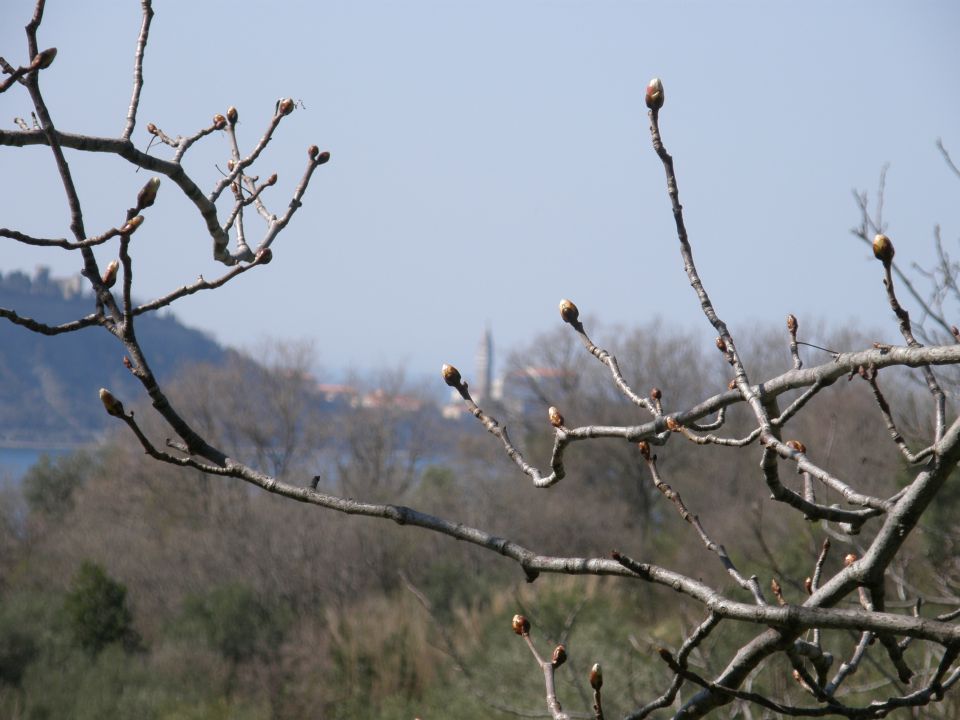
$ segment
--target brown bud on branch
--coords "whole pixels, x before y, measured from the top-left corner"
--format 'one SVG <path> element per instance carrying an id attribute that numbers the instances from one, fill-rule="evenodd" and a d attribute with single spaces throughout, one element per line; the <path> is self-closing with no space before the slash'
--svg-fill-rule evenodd
<path id="1" fill-rule="evenodd" d="M 441 372 L 444 380 L 447 385 L 452 387 L 457 388 L 461 385 L 462 381 L 460 373 L 454 366 L 447 364 L 443 364 Z"/>
<path id="2" fill-rule="evenodd" d="M 778 602 L 781 606 L 786 604 L 785 600 L 782 593 L 782 589 L 779 583 L 775 578 L 771 578 L 771 589 Z"/>
<path id="3" fill-rule="evenodd" d="M 718 336 L 715 340 L 715 344 L 718 350 L 723 353 L 727 353 L 727 347 L 725 342 L 722 337 Z"/>
<path id="4" fill-rule="evenodd" d="M 893 244 L 889 238 L 883 234 L 877 234 L 874 239 L 872 245 L 873 252 L 876 258 L 882 261 L 885 267 L 890 265 L 894 256 L 895 252 Z"/>
<path id="5" fill-rule="evenodd" d="M 290 98 L 285 98 L 279 102 L 278 107 L 278 112 L 284 116 L 289 115 L 294 111 L 295 105 L 294 101 Z"/>
<path id="6" fill-rule="evenodd" d="M 798 329 L 798 322 L 796 317 L 792 314 L 788 314 L 786 317 L 786 325 L 788 330 L 791 334 L 795 334 Z"/>
<path id="7" fill-rule="evenodd" d="M 552 657 L 552 667 L 555 669 L 563 665 L 567 658 L 566 651 L 564 645 L 560 644 L 554 649 Z"/>
<path id="8" fill-rule="evenodd" d="M 238 111 L 234 106 L 230 106 L 227 111 L 226 116 L 228 121 L 231 125 L 235 125 L 238 120 Z"/>
<path id="9" fill-rule="evenodd" d="M 31 67 L 35 69 L 46 69 L 52 64 L 57 54 L 57 48 L 52 47 L 44 50 L 37 54 L 31 63 Z"/>
<path id="10" fill-rule="evenodd" d="M 227 123 L 227 119 L 221 114 L 216 114 L 213 118 L 213 127 L 218 130 L 221 130 L 225 128 Z"/>
<path id="11" fill-rule="evenodd" d="M 673 432 L 678 432 L 682 429 L 682 425 L 672 416 L 668 416 L 666 419 L 666 424 L 668 429 Z"/>
<path id="12" fill-rule="evenodd" d="M 657 401 L 661 399 L 662 395 L 662 391 L 657 387 L 653 387 L 650 392 L 650 396 L 652 400 Z"/>
<path id="13" fill-rule="evenodd" d="M 143 209 L 151 206 L 154 204 L 161 181 L 159 177 L 153 177 L 145 184 L 138 194 L 137 199 L 137 205 L 138 209 Z"/>
<path id="14" fill-rule="evenodd" d="M 564 418 L 556 407 L 551 406 L 548 410 L 548 416 L 550 424 L 558 429 L 564 425 Z"/>
<path id="15" fill-rule="evenodd" d="M 268 247 L 262 249 L 258 251 L 255 257 L 255 261 L 257 264 L 264 265 L 268 264 L 272 261 L 273 257 L 272 249 Z"/>
<path id="16" fill-rule="evenodd" d="M 639 450 L 643 458 L 648 461 L 651 459 L 650 444 L 646 441 L 639 441 L 638 446 Z"/>
<path id="17" fill-rule="evenodd" d="M 118 260 L 113 260 L 108 265 L 102 276 L 101 281 L 106 288 L 111 288 L 115 284 L 120 264 Z"/>
<path id="18" fill-rule="evenodd" d="M 786 444 L 788 448 L 802 454 L 806 454 L 806 449 L 805 445 L 801 442 L 797 440 L 789 440 Z"/>
<path id="19" fill-rule="evenodd" d="M 132 234 L 143 222 L 145 218 L 141 215 L 136 215 L 125 223 L 120 229 L 120 234 L 125 235 Z"/>
<path id="20" fill-rule="evenodd" d="M 330 151 L 323 151 L 317 157 L 315 161 L 318 165 L 326 164 L 330 159 Z"/>
<path id="21" fill-rule="evenodd" d="M 665 96 L 662 81 L 658 78 L 654 78 L 647 84 L 645 95 L 645 101 L 648 108 L 652 110 L 658 110 L 663 107 Z"/>
<path id="22" fill-rule="evenodd" d="M 573 325 L 579 321 L 579 310 L 573 302 L 567 299 L 562 299 L 559 304 L 560 315 L 564 322 Z"/>
<path id="23" fill-rule="evenodd" d="M 518 635 L 525 636 L 529 634 L 530 628 L 530 622 L 524 615 L 517 614 L 512 617 L 512 630 Z"/>
<path id="24" fill-rule="evenodd" d="M 813 589 L 812 578 L 808 576 L 805 578 L 804 585 L 805 590 L 809 596 L 813 593 Z"/>
<path id="25" fill-rule="evenodd" d="M 266 180 L 265 185 L 268 186 L 272 186 L 277 182 L 278 178 L 277 174 L 275 173 L 274 173 Z"/>
<path id="26" fill-rule="evenodd" d="M 316 160 L 319 154 L 319 149 L 317 145 L 309 146 L 307 151 L 308 155 L 311 159 Z"/>
<path id="27" fill-rule="evenodd" d="M 857 561 L 857 555 L 853 553 L 848 553 L 844 558 L 843 562 L 845 567 L 849 567 Z"/>
<path id="28" fill-rule="evenodd" d="M 593 690 L 598 691 L 602 688 L 603 682 L 603 677 L 601 665 L 599 663 L 595 663 L 591 668 L 589 675 L 589 681 Z"/>
<path id="29" fill-rule="evenodd" d="M 124 409 L 122 404 L 111 392 L 104 388 L 99 389 L 99 397 L 107 413 L 112 416 L 117 417 L 124 417 Z"/>

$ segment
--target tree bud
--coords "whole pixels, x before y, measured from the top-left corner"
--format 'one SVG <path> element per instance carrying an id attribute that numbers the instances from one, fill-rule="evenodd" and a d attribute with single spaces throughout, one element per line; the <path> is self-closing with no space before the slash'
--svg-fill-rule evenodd
<path id="1" fill-rule="evenodd" d="M 666 424 L 668 429 L 673 432 L 677 432 L 681 430 L 682 426 L 673 416 L 668 416 L 666 419 Z"/>
<path id="2" fill-rule="evenodd" d="M 655 401 L 659 401 L 662 396 L 661 390 L 657 387 L 652 387 L 650 394 L 651 399 Z"/>
<path id="3" fill-rule="evenodd" d="M 563 665 L 567 658 L 565 647 L 561 644 L 554 649 L 552 657 L 552 667 L 555 669 Z"/>
<path id="4" fill-rule="evenodd" d="M 151 122 L 146 125 L 147 132 L 154 136 L 158 134 L 158 130 L 155 124 Z"/>
<path id="5" fill-rule="evenodd" d="M 894 257 L 895 251 L 892 243 L 886 235 L 882 234 L 877 234 L 874 239 L 872 245 L 873 252 L 876 258 L 882 261 L 885 266 L 889 265 Z"/>
<path id="6" fill-rule="evenodd" d="M 560 314 L 564 322 L 571 324 L 576 324 L 579 319 L 579 311 L 576 305 L 571 301 L 566 299 L 562 299 L 559 305 Z"/>
<path id="7" fill-rule="evenodd" d="M 226 127 L 227 121 L 223 114 L 216 114 L 213 118 L 213 125 L 215 129 L 221 130 Z"/>
<path id="8" fill-rule="evenodd" d="M 454 366 L 447 364 L 443 364 L 441 372 L 444 380 L 447 385 L 455 388 L 460 386 L 462 381 L 460 373 Z"/>
<path id="9" fill-rule="evenodd" d="M 555 427 L 560 428 L 564 423 L 564 418 L 556 407 L 551 406 L 548 410 L 548 416 L 550 424 Z"/>
<path id="10" fill-rule="evenodd" d="M 515 633 L 522 636 L 529 634 L 530 628 L 530 622 L 525 616 L 518 614 L 513 616 L 512 621 L 512 628 Z"/>
<path id="11" fill-rule="evenodd" d="M 732 390 L 736 388 L 736 379 L 734 378 L 729 381 L 728 386 L 728 390 Z"/>
<path id="12" fill-rule="evenodd" d="M 128 356 L 124 356 L 122 362 L 125 368 L 129 370 L 133 370 L 133 366 L 132 362 Z"/>
<path id="13" fill-rule="evenodd" d="M 792 450 L 801 454 L 805 454 L 807 449 L 804 444 L 798 440 L 793 439 L 786 442 L 786 446 Z"/>
<path id="14" fill-rule="evenodd" d="M 137 199 L 137 207 L 141 209 L 149 207 L 154 204 L 161 181 L 159 177 L 153 177 L 145 184 L 138 194 Z"/>
<path id="15" fill-rule="evenodd" d="M 644 459 L 649 461 L 651 456 L 650 451 L 650 444 L 646 441 L 640 441 L 638 444 L 639 451 Z"/>
<path id="16" fill-rule="evenodd" d="M 594 691 L 599 691 L 603 684 L 603 678 L 601 665 L 599 663 L 595 663 L 591 668 L 589 675 L 589 682 Z"/>
<path id="17" fill-rule="evenodd" d="M 660 78 L 653 78 L 647 86 L 645 96 L 645 101 L 648 108 L 652 110 L 658 110 L 664 105 L 664 89 Z"/>
<path id="18" fill-rule="evenodd" d="M 291 114 L 295 107 L 294 101 L 290 98 L 286 98 L 281 100 L 278 106 L 278 110 L 281 114 L 285 116 Z"/>
<path id="19" fill-rule="evenodd" d="M 106 388 L 101 388 L 99 391 L 99 397 L 107 413 L 112 416 L 117 417 L 124 417 L 124 411 L 122 403 L 111 393 Z"/>
<path id="20" fill-rule="evenodd" d="M 727 351 L 727 347 L 723 338 L 719 336 L 715 338 L 715 344 L 717 349 L 724 353 L 728 352 Z"/>
<path id="21" fill-rule="evenodd" d="M 108 265 L 101 278 L 102 282 L 106 288 L 111 288 L 115 284 L 117 275 L 119 268 L 119 261 L 113 260 Z"/>
<path id="22" fill-rule="evenodd" d="M 46 69 L 52 64 L 57 54 L 57 50 L 55 47 L 51 47 L 42 51 L 36 55 L 31 64 L 31 67 L 38 69 Z"/>
<path id="23" fill-rule="evenodd" d="M 316 163 L 319 165 L 327 163 L 330 159 L 330 155 L 329 151 L 322 151 L 316 159 Z"/>
<path id="24" fill-rule="evenodd" d="M 120 229 L 120 234 L 125 235 L 132 234 L 143 222 L 145 218 L 141 215 L 136 215 L 125 223 Z"/>
<path id="25" fill-rule="evenodd" d="M 812 578 L 808 576 L 805 579 L 804 583 L 804 587 L 808 595 L 810 595 L 813 593 L 813 589 Z"/>
<path id="26" fill-rule="evenodd" d="M 234 106 L 230 106 L 227 111 L 226 116 L 228 121 L 231 125 L 235 125 L 238 120 L 238 111 Z"/>
<path id="27" fill-rule="evenodd" d="M 845 567 L 849 567 L 850 566 L 857 561 L 857 555 L 853 553 L 848 553 L 850 554 L 845 555 L 843 562 Z"/>
<path id="28" fill-rule="evenodd" d="M 787 328 L 790 333 L 796 333 L 798 329 L 798 322 L 796 317 L 792 314 L 788 314 L 786 318 L 786 324 Z"/>
<path id="29" fill-rule="evenodd" d="M 307 151 L 308 155 L 311 159 L 316 160 L 319 154 L 319 149 L 317 145 L 309 146 Z"/>
<path id="30" fill-rule="evenodd" d="M 277 181 L 278 177 L 276 173 L 274 173 L 266 180 L 265 185 L 268 186 L 273 186 Z"/>
<path id="31" fill-rule="evenodd" d="M 272 261 L 273 257 L 272 249 L 268 247 L 262 249 L 258 251 L 255 257 L 255 262 L 259 264 L 264 265 L 268 264 Z"/>

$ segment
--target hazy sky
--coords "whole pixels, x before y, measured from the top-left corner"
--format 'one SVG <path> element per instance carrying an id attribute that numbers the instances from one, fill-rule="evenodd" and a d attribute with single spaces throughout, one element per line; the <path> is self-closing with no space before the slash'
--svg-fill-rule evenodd
<path id="1" fill-rule="evenodd" d="M 570 296 L 588 318 L 629 325 L 658 317 L 713 338 L 682 271 L 661 165 L 651 147 L 642 89 L 656 75 L 667 88 L 660 128 L 676 165 L 690 235 L 702 277 L 733 333 L 795 313 L 803 322 L 822 317 L 881 328 L 891 341 L 897 334 L 882 293 L 879 266 L 848 232 L 859 220 L 850 189 L 875 189 L 880 168 L 890 162 L 885 218 L 900 258 L 930 264 L 934 224 L 940 223 L 951 248 L 960 236 L 960 188 L 934 147 L 939 136 L 960 159 L 960 6 L 956 2 L 676 3 L 539 1 L 429 2 L 277 2 L 156 0 L 136 143 L 146 147 L 148 120 L 172 135 L 193 133 L 232 104 L 240 110 L 240 139 L 250 147 L 268 122 L 277 97 L 292 96 L 304 105 L 284 121 L 259 168 L 281 180 L 265 197 L 274 212 L 282 212 L 312 143 L 332 152 L 332 161 L 317 171 L 302 209 L 274 246 L 275 260 L 217 292 L 195 295 L 174 307 L 179 317 L 231 345 L 250 345 L 261 339 L 313 338 L 326 368 L 408 365 L 414 373 L 433 372 L 446 360 L 470 369 L 482 327 L 489 323 L 501 352 L 560 324 L 556 303 Z M 118 135 L 128 101 L 140 3 L 49 0 L 40 38 L 60 53 L 42 82 L 55 122 L 61 130 Z M 196 279 L 221 274 L 201 221 L 169 182 L 133 242 L 137 292 L 144 300 Z M 40 236 L 68 236 L 67 213 L 49 149 L 0 149 L 0 224 Z M 72 152 L 90 234 L 118 224 L 147 176 L 114 157 L 80 158 Z M 33 2 L 4 0 L 0 14 L 0 53 L 15 65 L 27 62 L 23 30 Z M 62 251 L 42 253 L 5 240 L 2 272 L 46 263 L 58 274 L 76 273 L 80 258 Z M 190 151 L 184 165 L 209 190 L 227 156 L 226 138 L 217 132 Z M 0 125 L 30 111 L 27 93 L 17 87 L 0 96 Z M 112 245 L 96 251 L 103 267 L 117 250 Z"/>

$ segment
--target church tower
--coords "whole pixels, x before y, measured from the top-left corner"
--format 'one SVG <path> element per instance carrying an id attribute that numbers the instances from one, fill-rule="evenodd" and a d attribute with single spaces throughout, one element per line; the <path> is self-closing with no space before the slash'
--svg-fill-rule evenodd
<path id="1" fill-rule="evenodd" d="M 492 334 L 488 324 L 477 348 L 476 361 L 476 387 L 472 389 L 477 400 L 485 400 L 490 398 L 493 385 L 493 347 Z"/>

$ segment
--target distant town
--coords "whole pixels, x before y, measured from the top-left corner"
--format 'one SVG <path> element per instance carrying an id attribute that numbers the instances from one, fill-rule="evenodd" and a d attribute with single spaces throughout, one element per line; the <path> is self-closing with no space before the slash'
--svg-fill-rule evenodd
<path id="1" fill-rule="evenodd" d="M 7 323 L 0 323 L 0 447 L 13 448 L 71 447 L 93 443 L 109 426 L 98 404 L 90 401 L 99 387 L 107 383 L 136 398 L 140 390 L 120 363 L 116 345 L 103 333 L 85 332 L 45 339 Z M 524 366 L 497 371 L 492 329 L 488 327 L 480 333 L 473 368 L 460 368 L 469 384 L 471 395 L 485 409 L 514 418 L 543 413 L 568 379 L 566 371 L 548 367 Z M 435 413 L 444 420 L 453 423 L 471 420 L 468 409 L 455 391 L 438 403 L 427 395 L 347 383 L 333 383 L 309 376 L 302 378 L 304 387 L 311 389 L 311 401 L 325 415 L 359 409 L 381 409 L 403 414 Z M 64 322 L 90 313 L 91 296 L 82 277 L 54 278 L 48 267 L 40 266 L 30 275 L 19 270 L 0 274 L 0 304 L 47 322 Z M 219 346 L 208 334 L 183 326 L 174 315 L 159 317 L 144 316 L 138 326 L 138 334 L 147 348 L 158 348 L 152 354 L 154 369 L 161 378 L 197 362 L 222 365 L 236 352 Z"/>

